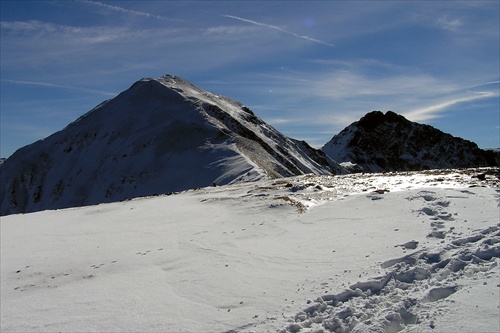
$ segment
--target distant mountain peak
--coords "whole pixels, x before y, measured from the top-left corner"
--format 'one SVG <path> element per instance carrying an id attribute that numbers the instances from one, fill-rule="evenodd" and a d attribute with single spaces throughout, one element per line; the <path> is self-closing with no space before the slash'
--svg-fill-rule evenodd
<path id="1" fill-rule="evenodd" d="M 500 159 L 495 152 L 479 149 L 475 143 L 445 133 L 431 126 L 412 122 L 403 116 L 391 111 L 384 113 L 380 111 L 374 111 L 368 113 L 359 120 L 348 126 L 322 147 L 323 151 L 334 160 L 341 163 L 349 162 L 357 165 L 358 169 L 371 172 L 392 171 L 415 171 L 429 169 L 488 166 L 498 166 Z"/>

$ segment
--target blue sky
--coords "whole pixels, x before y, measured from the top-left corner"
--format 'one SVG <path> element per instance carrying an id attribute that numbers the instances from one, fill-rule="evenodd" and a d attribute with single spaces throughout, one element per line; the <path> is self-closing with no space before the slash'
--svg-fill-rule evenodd
<path id="1" fill-rule="evenodd" d="M 56 132 L 104 100 L 111 98 L 144 77 L 159 77 L 167 73 L 180 76 L 209 91 L 236 99 L 248 106 L 261 118 L 290 137 L 305 140 L 315 147 L 320 147 L 346 126 L 372 110 L 391 110 L 404 115 L 411 120 L 432 125 L 446 132 L 475 142 L 481 147 L 500 147 L 500 66 L 500 1 L 218 1 L 11 1 L 1 0 L 0 156 L 7 157 L 19 148 Z"/>

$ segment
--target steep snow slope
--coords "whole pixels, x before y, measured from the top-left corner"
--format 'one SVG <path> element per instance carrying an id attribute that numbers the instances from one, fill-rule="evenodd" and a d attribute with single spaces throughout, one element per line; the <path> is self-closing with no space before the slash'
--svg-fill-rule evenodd
<path id="1" fill-rule="evenodd" d="M 333 159 L 339 162 L 350 162 L 356 164 L 361 170 L 369 172 L 416 170 L 455 168 L 463 167 L 500 166 L 500 153 L 479 149 L 475 143 L 450 135 L 430 126 L 409 121 L 402 116 L 390 111 L 385 114 L 379 111 L 369 113 L 343 130 L 322 147 L 323 151 Z"/>
<path id="2" fill-rule="evenodd" d="M 144 79 L 137 82 L 129 89 L 111 100 L 104 102 L 60 131 L 45 139 L 20 149 L 0 167 L 1 176 L 0 193 L 1 215 L 94 204 L 121 200 L 219 184 L 309 173 L 327 174 L 344 172 L 342 168 L 323 153 L 310 147 L 306 144 L 286 137 L 258 118 L 247 108 L 236 101 L 207 92 L 178 77 L 167 75 L 159 79 Z"/>
<path id="3" fill-rule="evenodd" d="M 499 170 L 490 169 L 326 176 L 309 175 L 191 190 L 179 194 L 85 207 L 7 216 L 0 219 L 1 233 L 0 328 L 2 332 L 223 332 L 426 332 L 499 332 L 500 273 Z"/>

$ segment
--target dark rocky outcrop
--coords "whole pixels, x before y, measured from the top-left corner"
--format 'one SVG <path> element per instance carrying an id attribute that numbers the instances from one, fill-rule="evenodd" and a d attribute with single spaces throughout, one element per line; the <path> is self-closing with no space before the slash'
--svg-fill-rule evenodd
<path id="1" fill-rule="evenodd" d="M 368 172 L 395 171 L 414 171 L 432 169 L 460 168 L 490 166 L 500 166 L 500 153 L 490 150 L 482 150 L 473 142 L 447 134 L 431 126 L 412 122 L 402 116 L 390 111 L 383 113 L 379 111 L 374 111 L 367 114 L 358 121 L 354 122 L 332 138 L 322 149 L 327 155 L 338 162 L 350 162 L 356 164 L 360 170 Z"/>

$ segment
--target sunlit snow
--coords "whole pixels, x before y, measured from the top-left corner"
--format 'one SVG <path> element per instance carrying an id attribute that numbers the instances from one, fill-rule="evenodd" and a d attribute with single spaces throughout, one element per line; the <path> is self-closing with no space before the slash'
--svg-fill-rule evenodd
<path id="1" fill-rule="evenodd" d="M 499 332 L 500 270 L 499 169 L 460 170 L 331 176 L 309 175 L 197 189 L 174 194 L 85 207 L 1 217 L 1 332 L 23 331 L 78 332 L 453 332 Z"/>

